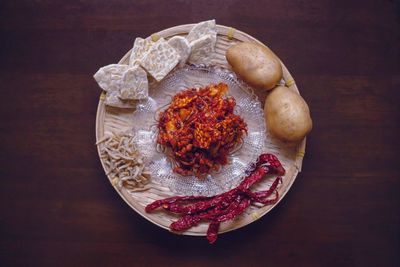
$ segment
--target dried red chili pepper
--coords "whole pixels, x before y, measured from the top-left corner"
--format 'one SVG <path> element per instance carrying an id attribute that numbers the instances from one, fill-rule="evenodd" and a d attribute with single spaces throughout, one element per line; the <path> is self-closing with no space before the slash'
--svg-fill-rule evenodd
<path id="1" fill-rule="evenodd" d="M 199 200 L 205 200 L 210 198 L 211 197 L 197 196 L 183 196 L 185 197 L 180 196 L 176 196 L 174 197 L 167 198 L 165 199 L 157 200 L 146 206 L 145 209 L 146 212 L 149 212 L 160 207 L 164 205 L 167 206 L 178 201 L 182 201 Z"/>
<path id="2" fill-rule="evenodd" d="M 207 238 L 210 244 L 213 244 L 217 239 L 218 232 L 220 224 L 219 222 L 211 222 L 207 231 Z"/>
<path id="3" fill-rule="evenodd" d="M 268 190 L 256 192 L 252 192 L 249 190 L 246 191 L 246 192 L 252 199 L 254 201 L 264 204 L 270 203 L 272 204 L 275 202 L 270 202 L 276 199 L 277 200 L 279 196 L 277 191 L 275 191 L 279 183 L 282 182 L 282 178 L 281 177 L 277 177 Z M 276 195 L 274 199 L 266 200 L 273 192 L 274 194 L 274 191 Z"/>
<path id="4" fill-rule="evenodd" d="M 251 203 L 251 199 L 246 197 L 241 197 L 240 202 L 236 203 L 238 204 L 233 206 L 234 208 L 227 210 L 229 211 L 225 214 L 223 214 L 215 218 L 214 221 L 221 222 L 231 220 L 237 216 L 243 213 Z"/>
<path id="5" fill-rule="evenodd" d="M 180 218 L 176 221 L 174 222 L 170 225 L 170 229 L 174 231 L 181 231 L 186 230 L 198 224 L 201 220 L 200 216 L 197 216 L 187 215 Z"/>
<path id="6" fill-rule="evenodd" d="M 272 199 L 270 199 L 259 197 L 257 193 L 260 193 L 258 192 L 254 193 L 250 191 L 249 190 L 248 195 L 253 202 L 257 202 L 266 205 L 268 205 L 276 203 L 279 198 L 279 194 L 276 190 L 274 193 L 275 193 L 275 197 Z"/>
<path id="7" fill-rule="evenodd" d="M 253 172 L 236 188 L 224 193 L 208 199 L 205 199 L 205 201 L 199 202 L 184 206 L 177 203 L 176 199 L 173 198 L 173 202 L 167 200 L 162 203 L 163 208 L 174 213 L 193 214 L 200 211 L 208 209 L 217 205 L 223 203 L 223 201 L 230 202 L 235 196 L 239 190 L 246 190 L 263 177 L 266 173 L 273 174 L 283 174 L 284 170 L 277 158 L 275 156 L 271 157 L 270 154 L 262 154 L 267 155 L 262 158 L 258 161 L 270 164 L 271 166 L 259 164 L 257 169 L 253 170 Z M 269 191 L 271 194 L 275 189 L 278 181 L 276 181 Z M 180 200 L 188 200 L 187 198 Z"/>
<path id="8" fill-rule="evenodd" d="M 279 175 L 268 190 L 256 192 L 252 192 L 249 188 L 260 180 L 267 174 L 273 174 L 282 175 L 286 172 L 277 157 L 271 154 L 262 154 L 248 176 L 241 182 L 239 186 L 219 195 L 212 197 L 195 196 L 173 197 L 155 201 L 145 207 L 146 212 L 150 212 L 162 206 L 165 210 L 184 215 L 170 225 L 171 230 L 178 231 L 184 231 L 196 225 L 202 220 L 207 220 L 211 222 L 207 231 L 207 238 L 210 243 L 214 243 L 217 239 L 217 235 L 220 223 L 233 219 L 245 211 L 251 203 L 259 203 L 265 205 L 275 204 L 279 198 L 279 193 L 276 191 L 278 184 L 283 180 Z M 271 199 L 268 198 L 275 192 L 275 197 Z"/>

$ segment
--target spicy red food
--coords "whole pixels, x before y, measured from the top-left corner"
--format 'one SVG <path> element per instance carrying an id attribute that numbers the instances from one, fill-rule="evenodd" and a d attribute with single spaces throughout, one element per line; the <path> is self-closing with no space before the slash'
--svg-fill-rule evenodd
<path id="1" fill-rule="evenodd" d="M 174 231 L 184 231 L 198 224 L 202 221 L 209 221 L 209 227 L 207 233 L 207 238 L 210 243 L 216 242 L 220 223 L 231 220 L 242 214 L 251 204 L 258 203 L 265 205 L 271 205 L 277 203 L 279 196 L 277 189 L 278 185 L 282 180 L 281 176 L 285 174 L 285 170 L 277 157 L 272 154 L 262 154 L 244 179 L 237 187 L 221 194 L 212 197 L 198 196 L 176 196 L 164 199 L 157 200 L 149 204 L 145 208 L 145 212 L 150 212 L 161 207 L 167 211 L 181 215 L 181 217 L 170 225 L 170 229 Z M 279 175 L 274 181 L 268 190 L 254 192 L 249 189 L 262 179 L 266 174 L 272 174 Z M 274 194 L 273 198 L 269 197 Z"/>
<path id="2" fill-rule="evenodd" d="M 247 133 L 247 126 L 241 117 L 233 113 L 236 103 L 234 97 L 224 97 L 228 90 L 227 84 L 223 83 L 209 85 L 199 89 L 192 88 L 180 92 L 174 96 L 171 103 L 167 109 L 160 114 L 158 125 L 159 133 L 157 142 L 168 149 L 177 163 L 177 167 L 174 168 L 174 172 L 184 175 L 192 175 L 201 176 L 212 171 L 217 171 L 223 165 L 227 164 L 227 157 L 230 152 L 242 142 L 243 135 Z"/>

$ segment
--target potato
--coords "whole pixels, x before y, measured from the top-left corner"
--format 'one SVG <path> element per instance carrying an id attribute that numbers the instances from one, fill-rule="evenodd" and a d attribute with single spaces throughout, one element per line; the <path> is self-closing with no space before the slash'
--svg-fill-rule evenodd
<path id="1" fill-rule="evenodd" d="M 267 95 L 264 109 L 267 126 L 272 135 L 283 141 L 290 142 L 297 142 L 302 140 L 312 129 L 312 122 L 308 105 L 301 96 L 297 93 L 284 86 L 279 86 L 275 88 Z"/>
<path id="2" fill-rule="evenodd" d="M 276 86 L 276 84 L 282 79 L 282 67 L 278 58 L 267 48 L 261 45 L 254 43 L 242 42 L 229 48 L 226 53 L 226 58 L 236 74 L 249 84 L 255 87 L 269 90 Z"/>

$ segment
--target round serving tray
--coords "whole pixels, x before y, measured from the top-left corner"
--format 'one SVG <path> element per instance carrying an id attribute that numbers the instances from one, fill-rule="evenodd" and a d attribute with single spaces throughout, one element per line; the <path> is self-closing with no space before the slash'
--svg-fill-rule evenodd
<path id="1" fill-rule="evenodd" d="M 292 185 L 298 174 L 301 169 L 302 162 L 305 151 L 306 140 L 304 139 L 301 143 L 296 145 L 283 143 L 269 135 L 267 128 L 264 152 L 273 153 L 279 158 L 286 170 L 282 183 L 278 188 L 280 199 L 276 204 L 262 207 L 258 207 L 250 206 L 244 213 L 233 220 L 221 224 L 219 231 L 221 233 L 237 229 L 246 225 L 260 218 L 267 213 L 281 201 Z M 156 200 L 177 195 L 168 188 L 153 180 L 150 181 L 150 189 L 145 191 L 131 192 L 124 188 L 114 187 L 125 202 L 133 209 L 142 216 L 151 222 L 165 229 L 169 230 L 169 225 L 179 217 L 172 214 L 161 211 L 160 212 L 146 213 L 144 209 L 146 205 Z M 103 95 L 101 95 L 98 106 L 96 120 L 96 141 L 102 139 L 105 134 L 130 130 L 135 122 L 131 119 L 135 109 L 121 109 L 105 106 Z M 216 47 L 212 65 L 231 70 L 230 66 L 226 60 L 225 55 L 226 50 L 231 46 L 239 42 L 255 42 L 266 46 L 253 37 L 247 34 L 229 27 L 218 25 L 216 27 L 218 33 Z M 186 36 L 191 29 L 196 24 L 188 24 L 169 28 L 147 37 L 155 39 L 162 37 L 168 39 L 177 35 Z M 284 84 L 292 90 L 299 93 L 298 89 L 291 75 L 282 62 L 283 72 L 283 77 L 280 84 Z M 208 223 L 202 223 L 181 233 L 187 235 L 203 236 L 207 234 Z M 272 183 L 273 177 L 262 180 L 257 186 L 256 190 L 267 189 Z M 131 51 L 128 51 L 119 62 L 119 64 L 128 64 Z M 257 91 L 260 101 L 264 102 L 266 93 Z M 100 152 L 98 148 L 99 156 L 104 170 L 106 173 L 106 168 L 100 156 Z M 111 185 L 111 179 L 108 177 Z"/>

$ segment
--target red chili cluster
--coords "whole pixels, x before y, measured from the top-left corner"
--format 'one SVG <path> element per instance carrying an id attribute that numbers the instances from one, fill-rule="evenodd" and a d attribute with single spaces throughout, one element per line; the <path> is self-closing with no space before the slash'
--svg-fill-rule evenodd
<path id="1" fill-rule="evenodd" d="M 157 142 L 162 145 L 168 148 L 172 151 L 172 155 L 178 164 L 178 167 L 174 168 L 174 172 L 184 175 L 189 175 L 194 174 L 198 176 L 209 173 L 212 170 L 218 170 L 221 165 L 227 164 L 227 156 L 232 149 L 240 143 L 244 133 L 247 133 L 247 126 L 241 117 L 232 113 L 236 104 L 234 97 L 223 98 L 223 96 L 228 90 L 227 84 L 223 83 L 215 84 L 199 89 L 191 89 L 185 90 L 175 95 L 169 107 L 160 116 L 158 125 L 159 131 Z"/>
<path id="2" fill-rule="evenodd" d="M 184 231 L 196 225 L 202 220 L 206 220 L 210 222 L 207 234 L 207 238 L 210 243 L 214 243 L 216 241 L 220 223 L 226 221 L 230 220 L 243 213 L 251 203 L 256 202 L 267 205 L 276 203 L 279 197 L 278 193 L 276 189 L 282 178 L 279 176 L 284 175 L 285 171 L 277 157 L 271 154 L 262 154 L 259 158 L 252 171 L 243 181 L 239 186 L 229 191 L 213 197 L 195 196 L 178 196 L 155 201 L 145 207 L 146 212 L 150 212 L 160 207 L 167 211 L 183 215 L 179 219 L 170 225 L 171 230 L 178 231 Z M 268 190 L 256 192 L 251 191 L 250 187 L 262 179 L 267 174 L 272 174 L 279 175 Z M 271 199 L 268 198 L 275 192 L 275 197 Z"/>

